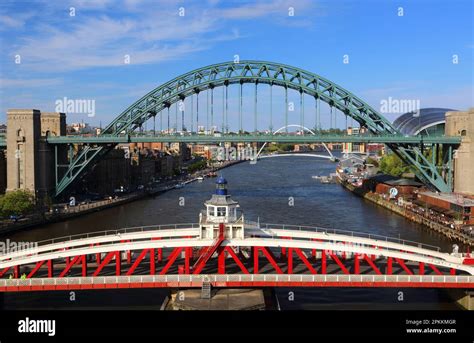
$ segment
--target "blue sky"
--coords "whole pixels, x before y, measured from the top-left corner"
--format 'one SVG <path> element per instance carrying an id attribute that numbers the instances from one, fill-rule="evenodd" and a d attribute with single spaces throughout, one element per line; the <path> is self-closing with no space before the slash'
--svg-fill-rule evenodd
<path id="1" fill-rule="evenodd" d="M 356 94 L 378 110 L 382 99 L 419 99 L 422 107 L 442 107 L 465 109 L 473 106 L 473 2 L 469 0 L 420 0 L 398 1 L 385 0 L 331 1 L 222 1 L 122 0 L 23 1 L 3 0 L 0 6 L 0 122 L 4 122 L 8 108 L 35 108 L 45 111 L 54 111 L 56 99 L 95 99 L 97 116 L 89 118 L 84 114 L 70 114 L 67 122 L 85 121 L 105 125 L 137 99 L 162 83 L 190 70 L 210 64 L 232 60 L 236 54 L 242 59 L 268 60 L 293 65 L 324 76 Z M 349 55 L 349 64 L 342 63 L 344 54 Z M 179 7 L 185 7 L 185 16 L 179 16 Z M 294 7 L 294 16 L 288 16 L 288 7 Z M 124 64 L 124 55 L 130 55 L 130 64 Z M 458 55 L 459 63 L 453 64 L 453 55 Z M 70 16 L 70 7 L 75 8 L 75 16 Z M 14 63 L 17 55 L 21 56 L 21 63 Z M 403 16 L 398 15 L 399 7 L 403 8 Z M 390 120 L 397 116 L 387 114 Z"/>

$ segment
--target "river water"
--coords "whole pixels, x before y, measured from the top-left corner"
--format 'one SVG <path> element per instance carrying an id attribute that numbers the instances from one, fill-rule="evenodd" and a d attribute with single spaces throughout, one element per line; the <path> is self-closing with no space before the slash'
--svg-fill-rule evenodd
<path id="1" fill-rule="evenodd" d="M 312 175 L 326 175 L 334 171 L 336 165 L 328 160 L 304 157 L 292 156 L 259 160 L 255 165 L 245 162 L 219 171 L 228 181 L 229 192 L 239 203 L 247 219 L 268 223 L 278 223 L 317 226 L 391 236 L 438 246 L 444 251 L 449 251 L 452 244 L 445 238 L 441 236 L 352 194 L 337 184 L 320 184 L 318 180 L 312 179 Z M 10 239 L 18 241 L 35 241 L 54 237 L 133 226 L 160 224 L 197 222 L 199 212 L 214 190 L 215 179 L 206 179 L 202 182 L 195 182 L 152 198 L 148 198 L 62 222 L 47 225 L 10 235 Z M 346 288 L 323 289 L 315 288 L 276 289 L 278 301 L 282 309 L 453 309 L 457 308 L 446 296 L 443 291 L 428 289 L 368 289 Z M 126 308 L 157 307 L 164 290 L 129 290 L 124 303 L 121 291 L 105 291 L 102 296 L 83 291 L 80 298 L 88 300 L 82 306 L 110 306 L 109 302 Z M 8 294 L 5 300 L 6 307 L 34 306 L 39 295 L 20 295 Z M 45 307 L 61 307 L 59 298 L 66 298 L 65 294 L 48 294 L 49 303 Z M 148 302 L 151 298 L 155 299 L 153 305 Z"/>

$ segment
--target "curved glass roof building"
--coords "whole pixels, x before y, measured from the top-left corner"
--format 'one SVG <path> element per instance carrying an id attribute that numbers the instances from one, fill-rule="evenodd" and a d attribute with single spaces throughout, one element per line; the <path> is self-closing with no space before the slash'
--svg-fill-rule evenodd
<path id="1" fill-rule="evenodd" d="M 415 135 L 419 134 L 426 135 L 440 135 L 444 134 L 445 124 L 445 113 L 449 111 L 457 111 L 453 109 L 441 108 L 423 108 L 416 112 L 409 112 L 402 115 L 395 120 L 393 124 L 399 131 L 406 135 Z"/>

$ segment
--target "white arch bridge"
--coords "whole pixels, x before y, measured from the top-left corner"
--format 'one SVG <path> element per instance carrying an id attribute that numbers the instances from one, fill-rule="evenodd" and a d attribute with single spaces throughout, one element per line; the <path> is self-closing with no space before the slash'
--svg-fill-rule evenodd
<path id="1" fill-rule="evenodd" d="M 215 239 L 200 238 L 200 224 L 179 224 L 139 227 L 69 236 L 38 242 L 32 247 L 8 252 L 0 256 L 0 292 L 117 288 L 177 287 L 201 287 L 204 282 L 209 282 L 215 287 L 286 287 L 291 286 L 314 287 L 405 287 L 474 288 L 474 258 L 468 254 L 441 252 L 439 248 L 421 243 L 363 233 L 311 227 L 245 222 L 245 235 L 241 238 L 226 238 L 222 223 L 219 227 L 219 236 Z"/>

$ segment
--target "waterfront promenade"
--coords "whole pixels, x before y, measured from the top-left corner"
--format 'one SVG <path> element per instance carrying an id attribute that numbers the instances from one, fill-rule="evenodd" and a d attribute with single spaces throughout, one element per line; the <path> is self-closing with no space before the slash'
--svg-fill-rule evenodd
<path id="1" fill-rule="evenodd" d="M 404 202 L 400 203 L 388 200 L 381 195 L 373 192 L 368 192 L 354 185 L 344 178 L 339 178 L 340 183 L 343 187 L 357 195 L 362 197 L 367 200 L 402 216 L 414 222 L 421 224 L 429 230 L 437 232 L 445 236 L 450 239 L 472 247 L 474 247 L 474 238 L 464 233 L 450 222 L 446 217 L 443 221 L 440 217 L 429 213 L 431 212 L 411 202 Z"/>

